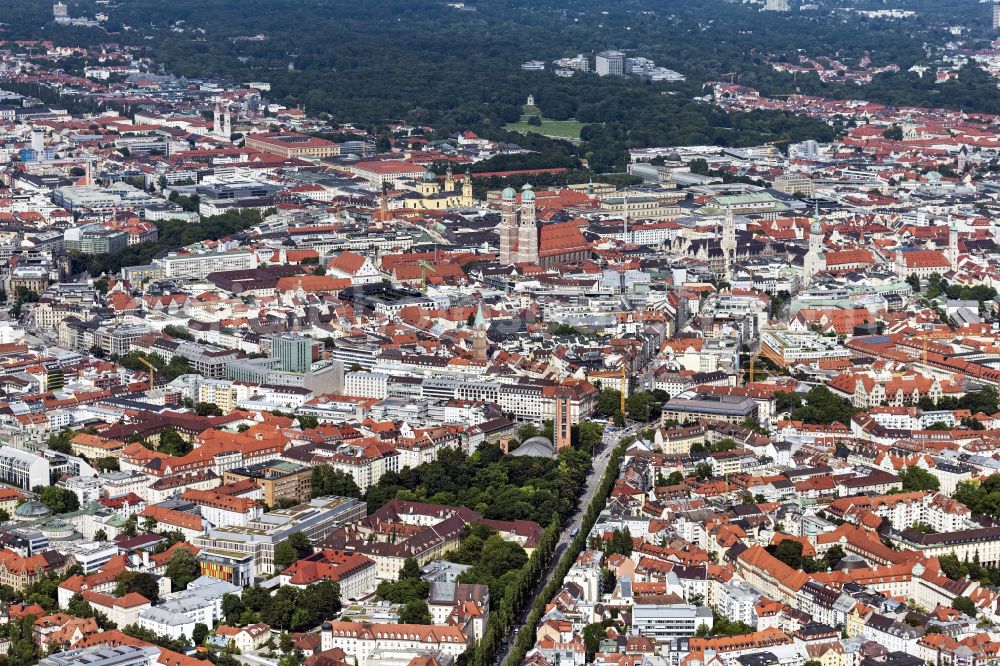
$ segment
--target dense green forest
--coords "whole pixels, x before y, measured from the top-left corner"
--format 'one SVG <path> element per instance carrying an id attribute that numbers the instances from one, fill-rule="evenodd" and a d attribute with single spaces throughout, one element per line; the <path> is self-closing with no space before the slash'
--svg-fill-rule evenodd
<path id="1" fill-rule="evenodd" d="M 628 147 L 671 144 L 749 145 L 761 142 L 832 138 L 834 129 L 815 121 L 777 113 L 729 114 L 692 100 L 704 93 L 703 84 L 732 72 L 739 82 L 769 93 L 795 92 L 856 97 L 898 103 L 961 106 L 971 111 L 1000 111 L 1000 97 L 988 77 L 964 73 L 960 80 L 940 86 L 905 71 L 912 65 L 927 63 L 935 46 L 951 40 L 947 28 L 956 24 L 971 27 L 964 39 L 982 45 L 989 20 L 987 7 L 973 0 L 900 0 L 892 8 L 913 9 L 917 17 L 898 20 L 864 17 L 852 9 L 885 7 L 881 2 L 819 2 L 819 9 L 778 13 L 724 0 L 694 0 L 665 3 L 660 0 L 621 0 L 612 4 L 596 0 L 477 0 L 462 11 L 435 0 L 371 0 L 356 4 L 341 0 L 244 0 L 234 13 L 232 0 L 123 0 L 110 7 L 87 0 L 70 2 L 70 14 L 109 11 L 114 39 L 143 46 L 167 71 L 190 77 L 270 81 L 273 99 L 377 130 L 390 118 L 431 125 L 441 134 L 471 128 L 494 138 L 524 141 L 523 135 L 505 136 L 501 126 L 518 119 L 527 96 L 532 93 L 546 118 L 583 121 L 582 145 L 566 149 L 557 141 L 542 150 L 556 161 L 567 153 L 584 158 L 597 170 L 621 168 Z M 551 72 L 522 72 L 522 61 L 593 53 L 612 47 L 685 73 L 687 82 L 647 84 L 633 78 L 613 79 L 581 74 L 563 80 Z M 852 63 L 867 53 L 875 65 L 899 63 L 901 73 L 881 75 L 868 87 L 822 83 L 815 76 L 793 77 L 773 70 L 764 60 L 773 55 L 792 61 L 801 53 L 834 56 Z M 36 36 L 52 10 L 49 1 L 21 0 L 9 19 L 13 35 Z M 95 32 L 57 27 L 49 23 L 43 33 L 92 46 Z"/>

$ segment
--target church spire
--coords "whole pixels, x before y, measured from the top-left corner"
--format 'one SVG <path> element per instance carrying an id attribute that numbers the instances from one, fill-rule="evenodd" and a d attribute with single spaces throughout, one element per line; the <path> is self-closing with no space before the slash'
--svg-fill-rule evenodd
<path id="1" fill-rule="evenodd" d="M 487 329 L 486 322 L 482 306 L 482 301 L 478 302 L 473 325 L 472 346 L 472 351 L 474 359 L 481 361 L 488 361 L 488 341 L 486 335 Z"/>
<path id="2" fill-rule="evenodd" d="M 732 279 L 732 267 L 736 257 L 736 250 L 737 246 L 736 241 L 734 216 L 732 208 L 727 208 L 725 213 L 722 236 L 720 244 L 720 248 L 723 253 L 724 267 L 724 272 L 727 279 Z"/>
<path id="3" fill-rule="evenodd" d="M 948 246 L 946 252 L 946 256 L 952 270 L 957 270 L 958 266 L 958 233 L 956 225 L 950 214 L 948 217 Z"/>

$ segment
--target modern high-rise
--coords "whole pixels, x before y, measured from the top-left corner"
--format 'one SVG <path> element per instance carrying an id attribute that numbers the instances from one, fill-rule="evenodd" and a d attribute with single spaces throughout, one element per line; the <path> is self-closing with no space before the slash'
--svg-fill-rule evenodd
<path id="1" fill-rule="evenodd" d="M 788 0 L 766 0 L 764 8 L 765 11 L 775 11 L 786 12 L 790 10 Z"/>
<path id="2" fill-rule="evenodd" d="M 597 54 L 595 64 L 595 71 L 600 76 L 624 76 L 624 68 L 625 54 L 619 51 L 609 50 Z"/>
<path id="3" fill-rule="evenodd" d="M 290 334 L 274 335 L 271 339 L 271 356 L 279 361 L 281 370 L 288 372 L 308 372 L 312 366 L 314 341 L 308 337 Z"/>
<path id="4" fill-rule="evenodd" d="M 993 1 L 995 2 L 992 5 L 992 29 L 996 30 L 1000 29 L 1000 2 Z"/>

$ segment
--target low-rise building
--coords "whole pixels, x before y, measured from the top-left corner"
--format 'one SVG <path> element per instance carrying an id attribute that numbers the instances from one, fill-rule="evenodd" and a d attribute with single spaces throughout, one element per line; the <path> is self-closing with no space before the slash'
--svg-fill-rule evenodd
<path id="1" fill-rule="evenodd" d="M 311 497 L 312 468 L 285 461 L 275 460 L 264 462 L 249 466 L 226 470 L 223 475 L 223 483 L 228 484 L 243 480 L 250 480 L 261 489 L 262 499 L 267 506 L 274 506 L 278 500 L 293 500 L 301 502 L 308 501 Z"/>
<path id="2" fill-rule="evenodd" d="M 342 601 L 347 601 L 359 599 L 373 592 L 377 584 L 375 562 L 362 554 L 328 549 L 321 549 L 301 559 L 283 571 L 279 578 L 281 584 L 299 587 L 306 587 L 321 580 L 339 583 Z"/>
<path id="3" fill-rule="evenodd" d="M 187 590 L 170 594 L 155 607 L 148 608 L 139 613 L 139 625 L 159 635 L 164 635 L 176 639 L 191 638 L 196 624 L 203 624 L 210 627 L 222 619 L 222 597 L 226 594 L 239 594 L 242 588 L 218 579 L 206 576 L 202 576 L 188 584 Z"/>
<path id="4" fill-rule="evenodd" d="M 339 648 L 349 655 L 353 655 L 359 666 L 367 666 L 377 660 L 380 652 L 385 651 L 398 659 L 417 656 L 428 653 L 440 653 L 448 657 L 456 658 L 467 649 L 470 639 L 460 628 L 449 626 L 394 624 L 376 624 L 345 622 L 329 622 L 323 624 L 321 631 L 321 646 L 323 651 Z"/>

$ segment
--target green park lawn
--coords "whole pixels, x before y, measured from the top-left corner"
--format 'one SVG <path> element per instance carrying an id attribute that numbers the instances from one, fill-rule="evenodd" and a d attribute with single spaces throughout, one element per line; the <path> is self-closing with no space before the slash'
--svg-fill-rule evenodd
<path id="1" fill-rule="evenodd" d="M 541 125 L 533 125 L 528 123 L 529 113 L 521 116 L 520 122 L 505 125 L 506 130 L 521 133 L 535 133 L 550 137 L 579 140 L 583 124 L 574 119 L 561 121 L 548 119 L 541 117 Z"/>

